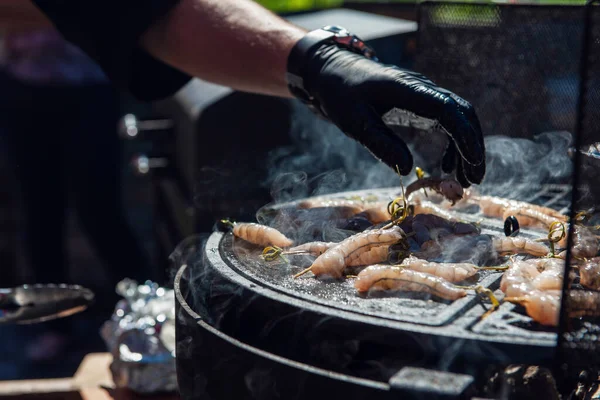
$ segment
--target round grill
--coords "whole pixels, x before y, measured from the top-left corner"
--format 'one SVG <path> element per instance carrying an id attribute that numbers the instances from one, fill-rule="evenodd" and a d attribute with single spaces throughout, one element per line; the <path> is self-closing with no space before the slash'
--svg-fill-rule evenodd
<path id="1" fill-rule="evenodd" d="M 356 377 L 386 382 L 404 366 L 411 365 L 469 374 L 476 376 L 485 373 L 485 366 L 492 364 L 519 363 L 542 365 L 551 362 L 556 344 L 556 332 L 533 323 L 517 306 L 506 303 L 488 317 L 482 320 L 490 305 L 471 292 L 467 297 L 451 302 L 416 293 L 398 293 L 362 296 L 356 292 L 350 279 L 326 281 L 307 275 L 294 279 L 293 275 L 310 264 L 310 258 L 293 256 L 287 264 L 281 261 L 266 262 L 261 256 L 263 249 L 236 238 L 230 233 L 215 232 L 208 238 L 201 258 L 187 261 L 191 283 L 187 301 L 202 319 L 224 333 L 246 343 L 290 359 Z M 557 185 L 540 187 L 537 203 L 550 203 L 559 210 L 568 200 L 569 188 Z M 366 192 L 350 192 L 325 196 L 329 198 L 354 198 L 358 196 L 388 200 L 396 196 L 399 189 L 379 189 Z M 480 215 L 463 213 L 461 219 L 480 222 L 483 233 L 503 235 L 503 221 L 486 219 Z M 479 284 L 494 291 L 498 288 L 502 273 L 481 271 L 470 284 Z M 285 203 L 272 208 L 277 211 L 296 209 L 296 203 Z M 534 237 L 534 232 L 522 229 L 520 235 Z"/>

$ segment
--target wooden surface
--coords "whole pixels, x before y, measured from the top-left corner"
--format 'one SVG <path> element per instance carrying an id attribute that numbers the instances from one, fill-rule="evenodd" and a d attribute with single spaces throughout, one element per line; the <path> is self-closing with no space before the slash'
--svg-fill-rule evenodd
<path id="1" fill-rule="evenodd" d="M 55 400 L 133 400 L 139 399 L 154 400 L 178 400 L 179 396 L 174 395 L 146 396 L 137 395 L 131 391 L 120 389 L 115 389 L 109 367 L 113 357 L 108 353 L 94 353 L 86 356 L 72 378 L 37 380 L 5 381 L 0 381 L 0 400 L 11 399 L 28 400 L 32 399 Z"/>

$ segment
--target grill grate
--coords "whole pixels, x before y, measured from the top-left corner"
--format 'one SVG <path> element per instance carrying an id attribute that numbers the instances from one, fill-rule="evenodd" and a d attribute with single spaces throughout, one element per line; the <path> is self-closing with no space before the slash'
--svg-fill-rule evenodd
<path id="1" fill-rule="evenodd" d="M 313 279 L 293 279 L 292 275 L 300 271 L 310 264 L 310 257 L 296 257 L 292 259 L 291 266 L 281 263 L 271 263 L 267 268 L 265 262 L 260 256 L 260 251 L 241 242 L 234 242 L 232 236 L 226 236 L 221 246 L 225 259 L 229 259 L 233 267 L 241 274 L 247 278 L 286 294 L 342 310 L 391 320 L 431 326 L 439 326 L 447 324 L 463 315 L 474 306 L 476 299 L 474 295 L 449 303 L 434 301 L 427 301 L 427 296 L 411 294 L 395 294 L 391 296 L 379 298 L 369 298 L 367 302 L 357 296 L 350 281 L 324 283 Z M 571 192 L 569 185 L 541 185 L 526 199 L 535 204 L 554 207 L 564 211 L 568 209 Z M 319 196 L 318 199 L 339 199 L 366 198 L 389 201 L 398 196 L 399 188 L 388 188 L 363 191 L 355 191 Z M 454 211 L 464 221 L 479 222 L 483 233 L 504 236 L 504 226 L 502 220 L 486 217 L 477 211 L 471 213 Z M 478 283 L 486 287 L 496 289 L 502 274 L 482 271 Z M 487 324 L 475 328 L 477 332 L 488 332 L 494 329 L 506 329 L 512 322 L 502 320 L 503 328 L 491 327 Z M 522 229 L 520 234 L 526 237 L 537 238 L 542 236 L 539 231 Z M 521 325 L 528 325 L 529 318 L 515 313 L 512 318 Z M 279 204 L 279 209 L 284 209 L 296 203 Z M 545 329 L 543 338 L 548 339 L 553 335 Z M 508 304 L 503 306 L 503 310 L 509 311 L 515 308 Z M 522 336 L 531 335 L 524 330 L 518 333 Z M 280 229 L 284 228 L 276 225 Z"/>
<path id="2" fill-rule="evenodd" d="M 293 280 L 292 275 L 304 268 L 312 258 L 289 258 L 293 266 L 282 263 L 266 263 L 261 257 L 261 249 L 233 238 L 233 234 L 216 232 L 208 239 L 201 262 L 185 261 L 192 269 L 195 310 L 221 332 L 286 357 L 359 377 L 386 381 L 399 367 L 416 363 L 437 369 L 476 375 L 482 373 L 481 365 L 510 362 L 548 365 L 557 339 L 556 332 L 533 323 L 523 312 L 507 304 L 486 319 L 481 318 L 489 309 L 489 303 L 483 302 L 472 292 L 465 298 L 449 302 L 414 293 L 383 293 L 364 297 L 357 294 L 350 280 L 321 281 L 308 276 Z M 569 204 L 569 186 L 547 185 L 535 188 L 529 199 L 540 205 L 554 204 L 558 209 Z M 390 200 L 398 196 L 399 188 L 388 188 L 338 193 L 318 197 L 322 199 L 356 198 L 360 197 L 381 200 Z M 460 218 L 482 221 L 486 227 L 484 233 L 503 235 L 503 221 L 483 218 L 479 213 L 460 213 Z M 483 271 L 468 284 L 480 284 L 500 294 L 498 288 L 502 273 Z M 273 205 L 283 214 L 295 209 L 295 202 Z M 347 355 L 346 347 L 366 350 Z M 368 364 L 378 358 L 371 351 L 385 356 L 375 364 Z M 348 364 L 340 365 L 336 357 L 346 360 Z M 280 228 L 276 222 L 267 224 Z M 331 348 L 330 343 L 341 344 Z"/>
<path id="3" fill-rule="evenodd" d="M 291 268 L 282 263 L 273 263 L 267 264 L 260 257 L 260 252 L 241 244 L 233 245 L 233 237 L 227 236 L 222 244 L 222 249 L 229 249 L 233 247 L 235 257 L 227 257 L 240 274 L 270 288 L 291 296 L 335 309 L 371 316 L 391 321 L 406 322 L 420 325 L 435 326 L 445 325 L 461 316 L 476 304 L 477 300 L 474 294 L 470 294 L 466 297 L 453 302 L 429 301 L 429 296 L 417 293 L 396 293 L 392 296 L 383 295 L 379 296 L 371 295 L 367 300 L 358 296 L 350 280 L 322 282 L 315 279 L 305 278 L 294 279 L 293 274 L 298 272 L 305 268 L 310 263 L 299 264 L 297 258 L 293 261 Z M 483 287 L 490 287 L 498 281 L 500 274 L 487 272 L 480 274 L 483 278 L 478 281 Z"/>

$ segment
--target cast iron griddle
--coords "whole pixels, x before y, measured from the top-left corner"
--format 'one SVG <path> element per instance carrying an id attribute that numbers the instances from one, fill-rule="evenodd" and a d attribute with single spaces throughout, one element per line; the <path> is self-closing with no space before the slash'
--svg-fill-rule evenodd
<path id="1" fill-rule="evenodd" d="M 272 289 L 282 293 L 332 308 L 397 321 L 416 323 L 424 325 L 440 326 L 448 323 L 474 305 L 476 298 L 472 291 L 465 297 L 453 302 L 431 299 L 425 293 L 399 293 L 364 296 L 359 295 L 354 288 L 352 279 L 321 281 L 308 274 L 294 280 L 293 275 L 301 271 L 308 263 L 303 263 L 301 267 L 280 262 L 264 262 L 256 248 L 234 238 L 228 233 L 221 242 L 221 251 L 224 256 L 239 273 Z M 497 282 L 502 274 L 485 272 L 477 282 L 483 286 L 488 287 Z"/>
<path id="2" fill-rule="evenodd" d="M 272 294 L 279 301 L 288 302 L 297 307 L 318 307 L 320 311 L 333 315 L 367 320 L 372 323 L 413 331 L 436 331 L 440 334 L 490 341 L 517 343 L 532 343 L 545 347 L 554 347 L 556 342 L 555 332 L 532 322 L 523 312 L 515 312 L 515 305 L 505 304 L 488 318 L 480 320 L 490 305 L 482 302 L 471 290 L 467 297 L 451 302 L 431 298 L 425 294 L 401 293 L 362 296 L 355 291 L 350 280 L 322 281 L 309 274 L 296 279 L 291 276 L 309 264 L 309 258 L 298 257 L 290 258 L 291 263 L 287 265 L 282 262 L 266 262 L 260 257 L 262 249 L 236 239 L 231 234 L 213 233 L 206 246 L 206 255 L 210 265 L 238 284 L 246 285 L 252 290 L 263 289 L 262 294 Z M 534 198 L 526 199 L 535 203 L 549 204 L 560 210 L 568 205 L 568 188 L 555 185 L 538 188 L 538 202 Z M 322 197 L 328 198 L 373 197 L 384 200 L 394 199 L 398 192 L 398 188 L 341 193 Z M 503 223 L 474 214 L 462 214 L 465 220 L 480 222 L 483 233 L 502 235 Z M 480 272 L 473 282 L 496 291 L 502 274 L 493 272 Z M 540 237 L 539 233 L 522 229 L 521 236 Z M 286 203 L 275 207 L 288 207 L 295 203 Z"/>

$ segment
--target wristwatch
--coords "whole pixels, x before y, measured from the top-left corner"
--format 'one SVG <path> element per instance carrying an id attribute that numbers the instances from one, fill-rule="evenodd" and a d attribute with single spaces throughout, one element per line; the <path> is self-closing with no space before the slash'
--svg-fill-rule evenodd
<path id="1" fill-rule="evenodd" d="M 345 28 L 338 26 L 325 26 L 323 28 L 309 32 L 294 46 L 288 58 L 287 71 L 286 78 L 290 92 L 313 110 L 323 114 L 315 99 L 309 94 L 304 85 L 304 75 L 308 60 L 312 52 L 316 51 L 319 47 L 325 44 L 332 44 L 344 49 L 354 52 L 374 61 L 378 61 L 374 50 L 366 44 L 357 36 L 351 33 Z"/>

